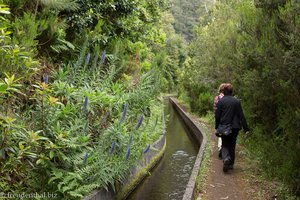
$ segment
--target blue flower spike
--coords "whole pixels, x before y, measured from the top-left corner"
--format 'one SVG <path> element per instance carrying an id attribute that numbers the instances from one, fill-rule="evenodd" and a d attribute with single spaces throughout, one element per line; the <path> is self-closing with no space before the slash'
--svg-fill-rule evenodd
<path id="1" fill-rule="evenodd" d="M 115 140 L 112 144 L 110 152 L 110 154 L 113 154 L 115 150 L 117 142 Z"/>
<path id="2" fill-rule="evenodd" d="M 150 144 L 145 148 L 147 149 L 144 149 L 143 153 L 146 154 L 150 149 Z"/>
<path id="3" fill-rule="evenodd" d="M 100 64 L 103 64 L 105 62 L 106 56 L 106 52 L 104 51 L 103 50 L 100 62 Z"/>
<path id="4" fill-rule="evenodd" d="M 43 77 L 43 82 L 46 84 L 50 83 L 48 81 L 48 77 L 49 76 L 45 75 Z"/>
<path id="5" fill-rule="evenodd" d="M 128 160 L 130 156 L 131 150 L 130 145 L 127 150 L 127 152 L 125 158 L 126 162 Z"/>
<path id="6" fill-rule="evenodd" d="M 135 130 L 138 130 L 141 125 L 143 121 L 144 117 L 142 114 L 141 117 L 140 116 L 137 126 L 136 124 Z"/>
<path id="7" fill-rule="evenodd" d="M 88 96 L 86 96 L 85 99 L 83 107 L 83 111 L 86 111 L 87 110 L 88 102 Z"/>
<path id="8" fill-rule="evenodd" d="M 85 154 L 83 163 L 86 164 L 88 160 L 88 153 L 86 151 L 86 154 Z"/>
<path id="9" fill-rule="evenodd" d="M 128 109 L 128 103 L 125 103 L 124 107 L 120 121 L 121 124 L 124 120 L 125 120 Z"/>
<path id="10" fill-rule="evenodd" d="M 90 60 L 90 55 L 91 57 L 90 53 L 88 53 L 86 58 L 85 65 L 88 65 Z"/>

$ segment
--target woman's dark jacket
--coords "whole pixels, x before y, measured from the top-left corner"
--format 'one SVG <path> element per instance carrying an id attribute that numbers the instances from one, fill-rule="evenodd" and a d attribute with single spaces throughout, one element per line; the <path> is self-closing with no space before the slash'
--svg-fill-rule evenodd
<path id="1" fill-rule="evenodd" d="M 215 119 L 216 117 L 215 124 L 215 125 L 216 130 L 220 123 L 224 125 L 231 124 L 233 129 L 239 129 L 243 128 L 245 132 L 249 130 L 246 120 L 243 113 L 242 107 L 240 101 L 235 98 L 235 97 L 227 95 L 226 95 L 218 102 L 217 107 L 216 114 Z"/>

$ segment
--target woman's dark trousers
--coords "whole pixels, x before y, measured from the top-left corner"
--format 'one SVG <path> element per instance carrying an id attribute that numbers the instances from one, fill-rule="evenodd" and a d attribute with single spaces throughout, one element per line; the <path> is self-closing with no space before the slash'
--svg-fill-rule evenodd
<path id="1" fill-rule="evenodd" d="M 228 160 L 230 161 L 230 164 L 232 167 L 235 161 L 235 150 L 237 138 L 238 134 L 240 129 L 232 129 L 232 132 L 230 136 L 223 136 L 222 139 L 222 157 L 223 161 Z"/>

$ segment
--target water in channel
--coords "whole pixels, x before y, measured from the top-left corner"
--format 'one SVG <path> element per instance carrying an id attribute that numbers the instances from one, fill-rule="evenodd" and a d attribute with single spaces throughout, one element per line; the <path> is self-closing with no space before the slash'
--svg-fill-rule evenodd
<path id="1" fill-rule="evenodd" d="M 151 176 L 148 176 L 141 184 L 126 200 L 180 200 L 182 199 L 196 158 L 199 146 L 192 137 L 188 134 L 188 130 L 184 124 L 180 119 L 176 112 L 170 104 L 166 105 L 165 113 L 168 117 L 168 122 L 166 132 L 167 143 L 165 153 L 161 161 L 151 172 Z"/>

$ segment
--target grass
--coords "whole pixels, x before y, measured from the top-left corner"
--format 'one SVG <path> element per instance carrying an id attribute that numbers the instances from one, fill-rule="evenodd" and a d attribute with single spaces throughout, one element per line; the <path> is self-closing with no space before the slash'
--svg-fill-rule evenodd
<path id="1" fill-rule="evenodd" d="M 204 189 L 204 184 L 209 170 L 211 165 L 211 161 L 212 147 L 212 141 L 209 140 L 206 145 L 205 151 L 204 152 L 204 156 L 202 161 L 200 171 L 199 169 L 198 175 L 196 181 L 197 182 L 196 193 L 197 194 L 201 193 Z M 199 197 L 198 197 L 197 200 L 201 198 Z"/>
<path id="2" fill-rule="evenodd" d="M 205 116 L 200 118 L 200 121 L 204 122 L 207 126 L 203 126 L 204 130 L 204 134 L 206 134 L 207 138 L 207 142 L 206 147 L 204 153 L 204 155 L 200 170 L 199 171 L 197 179 L 197 194 L 201 193 L 204 189 L 204 186 L 205 182 L 209 169 L 211 165 L 211 159 L 213 151 L 213 142 L 211 139 L 212 128 L 210 128 L 214 126 L 214 118 L 212 113 L 210 112 Z M 200 199 L 200 197 L 196 198 L 199 199 Z"/>
<path id="3" fill-rule="evenodd" d="M 275 199 L 278 200 L 300 200 L 300 197 L 297 197 L 292 194 L 289 189 L 285 186 L 278 180 L 272 180 L 266 176 L 263 170 L 264 169 L 259 168 L 258 162 L 255 157 L 249 153 L 245 146 L 243 145 L 243 141 L 241 141 L 242 145 L 239 145 L 238 152 L 240 156 L 241 154 L 241 158 L 239 158 L 242 162 L 243 168 L 247 169 L 244 172 L 242 177 L 244 181 L 248 183 L 256 192 L 252 194 L 252 199 L 255 200 Z"/>

